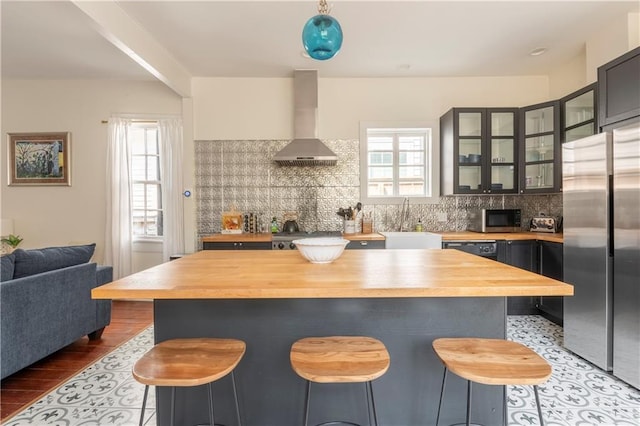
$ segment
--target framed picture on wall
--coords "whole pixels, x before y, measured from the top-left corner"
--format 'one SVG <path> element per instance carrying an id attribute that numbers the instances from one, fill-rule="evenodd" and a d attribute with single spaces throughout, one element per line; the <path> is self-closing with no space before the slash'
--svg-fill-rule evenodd
<path id="1" fill-rule="evenodd" d="M 50 185 L 71 186 L 70 171 L 70 132 L 52 132 L 50 133 L 8 133 L 8 177 L 10 186 L 46 186 Z"/>

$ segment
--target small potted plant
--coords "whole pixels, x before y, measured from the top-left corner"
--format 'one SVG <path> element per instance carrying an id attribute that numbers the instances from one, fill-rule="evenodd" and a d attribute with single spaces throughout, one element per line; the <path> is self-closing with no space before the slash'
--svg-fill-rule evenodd
<path id="1" fill-rule="evenodd" d="M 11 251 L 15 250 L 17 247 L 23 240 L 20 236 L 16 236 L 16 235 L 11 234 L 7 236 L 0 239 L 0 243 L 1 242 L 11 247 Z"/>

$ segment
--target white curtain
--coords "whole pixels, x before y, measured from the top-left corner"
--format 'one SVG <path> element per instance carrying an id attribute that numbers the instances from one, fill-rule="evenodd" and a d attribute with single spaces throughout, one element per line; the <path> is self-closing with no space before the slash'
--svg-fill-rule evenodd
<path id="1" fill-rule="evenodd" d="M 105 240 L 105 264 L 113 266 L 114 280 L 132 274 L 132 237 L 131 208 L 132 204 L 130 186 L 130 162 L 131 154 L 128 131 L 131 120 L 121 118 L 111 117 L 108 124 L 107 175 L 107 213 Z"/>
<path id="2" fill-rule="evenodd" d="M 182 154 L 183 150 L 183 128 L 181 119 L 158 119 L 160 154 L 160 170 L 162 181 L 163 234 L 163 261 L 168 261 L 170 256 L 174 254 L 184 253 L 184 239 L 183 200 L 182 196 L 183 186 Z"/>

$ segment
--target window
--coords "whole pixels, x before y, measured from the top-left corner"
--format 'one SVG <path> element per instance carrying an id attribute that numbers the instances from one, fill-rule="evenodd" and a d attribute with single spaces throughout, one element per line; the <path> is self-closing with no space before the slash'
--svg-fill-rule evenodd
<path id="1" fill-rule="evenodd" d="M 408 197 L 418 202 L 437 202 L 439 180 L 437 167 L 434 167 L 434 159 L 438 157 L 434 153 L 434 126 L 423 125 L 419 126 L 377 126 L 373 124 L 362 123 L 361 128 L 360 150 L 361 194 L 363 202 L 383 204 L 397 203 L 401 199 Z"/>
<path id="2" fill-rule="evenodd" d="M 129 129 L 132 153 L 131 160 L 132 200 L 132 226 L 134 239 L 157 239 L 163 236 L 163 218 L 161 185 L 160 154 L 158 136 L 158 126 L 154 124 L 147 124 L 133 123 Z"/>

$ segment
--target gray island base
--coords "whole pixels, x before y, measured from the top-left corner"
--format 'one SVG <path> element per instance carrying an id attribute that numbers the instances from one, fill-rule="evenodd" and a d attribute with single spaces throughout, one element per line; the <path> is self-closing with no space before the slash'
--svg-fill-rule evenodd
<path id="1" fill-rule="evenodd" d="M 387 347 L 391 357 L 391 366 L 386 374 L 372 383 L 380 426 L 434 426 L 444 367 L 432 351 L 431 342 L 438 337 L 469 337 L 506 338 L 506 297 L 456 297 L 451 298 L 337 298 L 190 300 L 154 300 L 155 342 L 184 337 L 226 337 L 244 340 L 247 345 L 246 355 L 235 370 L 243 426 L 299 426 L 303 424 L 305 381 L 296 375 L 290 367 L 289 351 L 293 342 L 302 337 L 336 335 L 365 335 L 380 339 Z M 344 420 L 368 425 L 364 384 L 312 384 L 309 425 L 334 420 Z M 472 422 L 486 425 L 502 425 L 504 418 L 504 392 L 502 387 L 474 384 Z M 203 387 L 179 388 L 176 394 L 176 425 L 208 424 L 207 390 Z M 448 378 L 440 424 L 444 425 L 465 422 L 466 382 L 451 373 Z M 214 384 L 216 423 L 233 426 L 235 421 L 231 382 L 228 376 Z M 170 391 L 165 388 L 157 388 L 157 426 L 170 425 Z"/>

